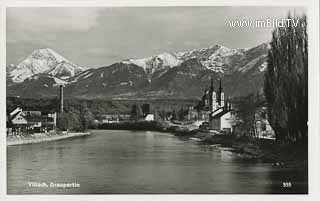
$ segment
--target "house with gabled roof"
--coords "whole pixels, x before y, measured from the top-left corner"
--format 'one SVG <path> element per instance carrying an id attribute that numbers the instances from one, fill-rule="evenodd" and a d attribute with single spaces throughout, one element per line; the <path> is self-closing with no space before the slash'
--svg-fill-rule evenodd
<path id="1" fill-rule="evenodd" d="M 22 109 L 18 107 L 9 114 L 8 121 L 8 127 L 9 129 L 10 127 L 13 132 L 15 131 L 19 133 L 21 132 L 25 133 L 40 132 L 44 132 L 49 130 L 53 130 L 56 126 L 56 113 L 54 113 L 46 115 L 42 115 L 41 111 L 23 111 Z"/>
<path id="2" fill-rule="evenodd" d="M 228 133 L 232 133 L 233 132 L 233 128 L 235 124 L 235 119 L 233 111 L 231 108 L 232 107 L 223 107 L 225 108 L 220 108 L 214 112 L 211 113 L 210 118 L 210 128 L 214 130 L 220 131 L 224 131 Z"/>

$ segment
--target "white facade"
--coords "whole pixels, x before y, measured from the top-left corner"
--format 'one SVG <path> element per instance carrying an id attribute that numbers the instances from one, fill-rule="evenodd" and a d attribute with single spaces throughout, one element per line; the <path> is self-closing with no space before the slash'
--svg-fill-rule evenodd
<path id="1" fill-rule="evenodd" d="M 145 118 L 145 121 L 154 121 L 154 115 L 152 114 L 147 114 Z"/>
<path id="2" fill-rule="evenodd" d="M 119 119 L 104 119 L 100 122 L 105 123 L 119 123 Z"/>
<path id="3" fill-rule="evenodd" d="M 222 92 L 221 95 L 221 107 L 224 107 L 224 92 Z"/>
<path id="4" fill-rule="evenodd" d="M 220 126 L 220 130 L 230 130 L 232 133 L 233 129 L 234 121 L 234 116 L 230 113 L 232 112 L 227 112 L 227 113 L 221 116 L 220 119 L 221 123 Z"/>
<path id="5" fill-rule="evenodd" d="M 13 124 L 17 125 L 20 124 L 18 125 L 25 124 L 26 125 L 28 123 L 26 119 L 24 118 L 22 114 L 24 113 L 20 112 L 18 113 L 20 114 L 18 114 L 11 120 Z"/>
<path id="6" fill-rule="evenodd" d="M 217 131 L 225 131 L 228 133 L 232 133 L 233 131 L 233 127 L 235 124 L 235 117 L 232 111 L 227 111 L 220 108 L 211 114 L 212 116 L 210 122 L 210 128 Z"/>
<path id="7" fill-rule="evenodd" d="M 273 129 L 269 123 L 270 122 L 266 119 L 261 119 L 263 120 L 257 120 L 255 123 L 255 124 L 257 135 L 259 138 L 263 138 L 274 139 L 275 137 L 275 133 Z"/>
<path id="8" fill-rule="evenodd" d="M 56 125 L 57 117 L 57 113 L 55 112 L 50 114 L 49 112 L 48 117 L 49 117 L 53 118 L 54 124 L 55 127 Z"/>
<path id="9" fill-rule="evenodd" d="M 215 111 L 217 108 L 216 96 L 216 92 L 214 90 L 212 93 L 212 111 Z"/>

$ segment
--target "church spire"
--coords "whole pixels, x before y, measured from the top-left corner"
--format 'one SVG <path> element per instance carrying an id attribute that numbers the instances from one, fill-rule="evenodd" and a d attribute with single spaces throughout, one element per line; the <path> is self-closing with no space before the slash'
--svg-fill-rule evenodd
<path id="1" fill-rule="evenodd" d="M 217 96 L 218 104 L 221 105 L 222 104 L 223 106 L 224 102 L 223 104 L 224 100 L 224 95 L 222 91 L 221 77 L 220 79 L 219 77 L 219 86 L 217 94 L 218 98 Z"/>
<path id="2" fill-rule="evenodd" d="M 210 90 L 212 93 L 214 89 L 213 84 L 213 77 L 211 77 L 211 83 Z"/>
<path id="3" fill-rule="evenodd" d="M 222 90 L 221 77 L 219 80 L 219 92 L 221 95 Z"/>

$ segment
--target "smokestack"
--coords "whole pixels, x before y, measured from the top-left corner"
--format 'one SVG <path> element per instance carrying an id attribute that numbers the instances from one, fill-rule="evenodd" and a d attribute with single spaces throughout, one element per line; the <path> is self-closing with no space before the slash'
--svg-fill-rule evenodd
<path id="1" fill-rule="evenodd" d="M 63 113 L 63 85 L 60 85 L 59 92 L 60 106 L 60 112 Z"/>

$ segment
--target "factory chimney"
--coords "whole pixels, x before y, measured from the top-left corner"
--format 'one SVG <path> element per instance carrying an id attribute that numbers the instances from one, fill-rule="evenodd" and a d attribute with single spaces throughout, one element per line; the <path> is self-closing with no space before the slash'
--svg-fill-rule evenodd
<path id="1" fill-rule="evenodd" d="M 64 108 L 63 103 L 63 85 L 60 85 L 59 88 L 59 93 L 60 107 L 60 111 L 62 114 L 64 110 L 63 106 Z"/>

